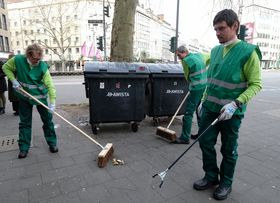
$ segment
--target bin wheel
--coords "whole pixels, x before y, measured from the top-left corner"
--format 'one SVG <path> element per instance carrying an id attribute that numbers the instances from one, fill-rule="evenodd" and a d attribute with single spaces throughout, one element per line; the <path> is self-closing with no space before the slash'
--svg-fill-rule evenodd
<path id="1" fill-rule="evenodd" d="M 136 123 L 132 123 L 131 126 L 131 128 L 133 132 L 137 132 L 138 130 L 138 124 Z"/>
<path id="2" fill-rule="evenodd" d="M 160 121 L 160 119 L 159 118 L 155 118 L 154 116 L 153 121 L 153 125 L 156 126 L 157 126 Z"/>
<path id="3" fill-rule="evenodd" d="M 97 125 L 92 124 L 92 133 L 96 135 L 97 135 L 98 131 L 99 127 L 98 129 Z"/>

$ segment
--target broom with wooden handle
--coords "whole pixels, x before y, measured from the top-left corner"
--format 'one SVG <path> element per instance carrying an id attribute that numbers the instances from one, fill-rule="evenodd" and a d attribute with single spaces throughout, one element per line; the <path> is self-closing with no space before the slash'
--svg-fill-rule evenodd
<path id="1" fill-rule="evenodd" d="M 69 121 L 59 114 L 57 112 L 53 111 L 54 114 L 63 120 L 71 126 L 73 127 L 97 145 L 102 149 L 98 156 L 98 166 L 101 168 L 105 167 L 108 161 L 111 157 L 114 151 L 112 143 L 107 143 L 104 148 L 104 146 L 103 146 L 91 137 L 84 132 Z M 33 96 L 27 92 L 22 88 L 19 89 L 19 90 L 26 95 L 34 100 L 45 108 L 51 111 L 50 108 Z"/>
<path id="2" fill-rule="evenodd" d="M 162 137 L 171 141 L 175 141 L 176 139 L 176 132 L 172 130 L 169 129 L 170 126 L 177 115 L 179 111 L 184 103 L 189 94 L 189 90 L 188 92 L 183 99 L 175 113 L 172 118 L 167 127 L 165 128 L 161 126 L 157 127 L 156 135 L 158 135 L 158 136 Z"/>

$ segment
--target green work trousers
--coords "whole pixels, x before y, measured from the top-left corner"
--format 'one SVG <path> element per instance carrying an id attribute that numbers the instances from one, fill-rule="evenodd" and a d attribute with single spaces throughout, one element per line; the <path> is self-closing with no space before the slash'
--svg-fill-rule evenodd
<path id="1" fill-rule="evenodd" d="M 202 151 L 203 165 L 203 169 L 205 172 L 205 178 L 211 181 L 218 180 L 220 173 L 220 183 L 230 187 L 232 184 L 236 163 L 238 157 L 237 148 L 238 144 L 237 142 L 239 129 L 244 115 L 234 115 L 230 120 L 220 121 L 213 126 L 210 127 L 199 139 L 199 144 Z M 219 113 L 214 113 L 209 110 L 203 106 L 202 110 L 202 114 L 200 124 L 199 134 L 203 132 L 219 115 Z M 221 146 L 220 151 L 222 155 L 222 161 L 219 169 L 217 165 L 216 155 L 216 151 L 214 147 L 217 141 L 217 139 L 219 132 L 221 135 Z"/>
<path id="2" fill-rule="evenodd" d="M 189 95 L 187 98 L 185 103 L 186 107 L 185 113 L 183 119 L 182 132 L 180 138 L 181 139 L 185 140 L 189 140 L 190 135 L 191 133 L 191 129 L 192 125 L 193 115 L 196 110 L 196 109 L 200 103 L 202 96 L 204 92 L 204 89 L 199 89 L 201 90 L 191 90 Z M 198 119 L 198 126 L 199 124 L 199 117 Z"/>
<path id="3" fill-rule="evenodd" d="M 19 103 L 19 115 L 20 119 L 19 128 L 19 138 L 18 142 L 20 151 L 24 151 L 28 152 L 30 145 L 31 140 L 32 120 L 32 115 L 33 105 L 31 104 L 27 101 L 20 100 Z M 43 127 L 44 135 L 48 145 L 51 146 L 56 146 L 57 142 L 56 134 L 54 129 L 54 125 L 52 121 L 52 115 L 47 109 L 40 105 L 37 105 L 37 109 L 40 115 L 41 119 L 43 123 Z M 47 105 L 47 101 L 43 103 Z"/>

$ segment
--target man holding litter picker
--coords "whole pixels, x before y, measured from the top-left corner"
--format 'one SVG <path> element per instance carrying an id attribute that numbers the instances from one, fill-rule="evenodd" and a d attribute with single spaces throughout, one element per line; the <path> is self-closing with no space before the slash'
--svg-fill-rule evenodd
<path id="1" fill-rule="evenodd" d="M 239 28 L 239 21 L 236 13 L 230 9 L 225 9 L 217 13 L 213 21 L 213 26 L 220 44 L 211 50 L 210 63 L 207 73 L 207 85 L 203 100 L 200 124 L 199 134 L 205 130 L 218 117 L 220 122 L 214 125 L 199 138 L 200 147 L 202 151 L 203 167 L 205 173 L 205 177 L 195 182 L 193 186 L 195 190 L 204 190 L 214 185 L 218 185 L 213 194 L 214 198 L 218 200 L 222 200 L 227 198 L 231 190 L 236 163 L 238 157 L 237 148 L 237 142 L 239 129 L 245 112 L 248 101 L 261 90 L 261 69 L 260 67 L 261 53 L 258 46 L 252 45 L 238 39 L 237 35 Z M 214 147 L 219 133 L 221 134 L 221 151 L 223 158 L 219 169 L 217 165 L 216 152 Z"/>
<path id="2" fill-rule="evenodd" d="M 189 91 L 190 93 L 186 100 L 186 110 L 183 119 L 182 131 L 181 136 L 171 143 L 178 144 L 189 144 L 189 140 L 191 132 L 192 123 L 193 115 L 201 100 L 203 93 L 205 89 L 207 80 L 206 65 L 206 61 L 207 57 L 199 53 L 190 53 L 185 46 L 181 46 L 177 48 L 176 53 L 180 60 L 181 60 L 184 72 L 186 78 L 189 83 Z M 199 124 L 199 117 L 198 119 L 197 118 Z"/>
<path id="3" fill-rule="evenodd" d="M 48 66 L 45 62 L 41 61 L 43 56 L 43 49 L 37 44 L 33 44 L 27 47 L 25 55 L 17 55 L 7 61 L 3 66 L 3 70 L 12 84 L 17 96 L 19 99 L 19 115 L 20 119 L 19 128 L 19 138 L 18 142 L 20 151 L 18 157 L 19 159 L 26 158 L 30 147 L 32 124 L 32 113 L 33 105 L 37 105 L 37 109 L 43 123 L 43 129 L 45 138 L 49 147 L 50 152 L 54 153 L 58 152 L 56 135 L 53 122 L 52 121 L 52 113 L 55 109 L 55 105 L 56 93 L 48 67 Z M 50 112 L 46 108 L 39 104 L 31 98 L 30 98 L 21 91 L 23 89 L 47 106 L 48 104 L 47 99 L 49 94 L 50 105 L 49 106 Z"/>

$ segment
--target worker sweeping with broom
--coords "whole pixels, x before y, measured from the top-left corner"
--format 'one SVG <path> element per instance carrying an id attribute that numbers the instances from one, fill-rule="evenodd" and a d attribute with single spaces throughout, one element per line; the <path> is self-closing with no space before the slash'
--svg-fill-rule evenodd
<path id="1" fill-rule="evenodd" d="M 43 49 L 37 44 L 33 44 L 27 47 L 25 55 L 17 55 L 6 62 L 3 66 L 3 70 L 4 72 L 12 83 L 17 95 L 19 99 L 19 115 L 20 119 L 19 128 L 19 138 L 18 143 L 20 151 L 18 155 L 18 159 L 26 158 L 30 147 L 31 140 L 32 118 L 32 113 L 33 105 L 37 105 L 37 109 L 43 123 L 43 129 L 45 138 L 49 147 L 50 152 L 54 153 L 58 152 L 57 143 L 57 139 L 52 118 L 52 113 L 50 112 L 55 110 L 56 91 L 52 81 L 52 79 L 48 69 L 48 66 L 45 62 L 41 61 L 43 56 Z M 49 106 L 49 110 L 40 105 L 35 101 L 28 97 L 23 95 L 19 90 L 23 89 L 43 103 L 48 106 L 47 98 L 49 97 L 50 102 Z"/>
<path id="2" fill-rule="evenodd" d="M 206 62 L 208 57 L 199 53 L 190 53 L 185 46 L 181 46 L 177 48 L 176 53 L 179 59 L 181 60 L 186 80 L 189 82 L 189 94 L 186 100 L 186 110 L 183 118 L 183 122 L 181 136 L 177 138 L 171 143 L 178 144 L 189 144 L 189 140 L 191 133 L 193 115 L 200 102 L 206 86 L 207 79 Z M 198 124 L 199 126 L 199 118 L 197 118 Z"/>

